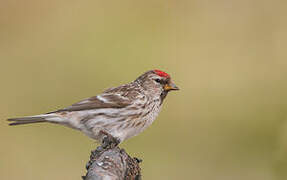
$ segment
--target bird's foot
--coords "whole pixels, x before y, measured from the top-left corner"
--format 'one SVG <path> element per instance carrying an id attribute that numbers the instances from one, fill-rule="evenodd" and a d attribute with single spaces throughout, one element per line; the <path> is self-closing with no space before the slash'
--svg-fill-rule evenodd
<path id="1" fill-rule="evenodd" d="M 114 137 L 108 133 L 104 131 L 99 132 L 102 134 L 103 134 L 102 143 L 100 147 L 97 148 L 103 147 L 101 148 L 105 149 L 111 149 L 117 146 L 120 142 L 120 140 L 119 139 Z"/>
<path id="2" fill-rule="evenodd" d="M 86 165 L 86 169 L 88 170 L 90 166 L 97 157 L 99 157 L 105 150 L 112 149 L 117 146 L 120 142 L 120 140 L 119 139 L 114 137 L 108 133 L 104 131 L 100 131 L 100 133 L 102 137 L 102 141 L 101 145 L 96 148 L 95 150 L 91 151 L 91 154 L 89 162 Z"/>

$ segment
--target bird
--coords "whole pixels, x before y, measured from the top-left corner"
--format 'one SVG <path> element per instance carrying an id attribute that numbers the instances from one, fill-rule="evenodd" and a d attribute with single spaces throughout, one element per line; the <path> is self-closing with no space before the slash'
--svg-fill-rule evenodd
<path id="1" fill-rule="evenodd" d="M 85 99 L 65 108 L 43 114 L 38 115 L 14 118 L 7 119 L 9 120 L 11 126 L 45 122 L 63 125 L 80 131 L 89 137 L 101 143 L 114 143 L 115 146 L 132 137 L 137 135 L 151 125 L 158 115 L 161 109 L 164 100 L 170 91 L 179 90 L 179 89 L 173 82 L 170 75 L 163 71 L 157 69 L 148 71 L 139 76 L 137 79 L 129 83 L 116 87 L 105 90 L 101 94 Z"/>

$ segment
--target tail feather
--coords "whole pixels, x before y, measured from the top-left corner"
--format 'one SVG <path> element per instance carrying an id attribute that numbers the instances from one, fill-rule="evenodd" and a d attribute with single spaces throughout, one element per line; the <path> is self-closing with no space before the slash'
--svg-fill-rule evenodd
<path id="1" fill-rule="evenodd" d="M 50 122 L 54 122 L 56 123 L 61 121 L 61 118 L 58 117 L 52 114 L 44 114 L 42 115 L 30 116 L 26 117 L 12 118 L 8 119 L 8 121 L 12 122 L 8 125 L 14 126 L 12 125 L 17 125 L 28 124 L 35 123 Z"/>
<path id="2" fill-rule="evenodd" d="M 48 122 L 44 119 L 46 118 L 40 117 L 22 117 L 18 118 L 11 118 L 7 120 L 11 122 L 9 125 L 11 126 L 16 125 L 29 124 L 33 123 Z"/>

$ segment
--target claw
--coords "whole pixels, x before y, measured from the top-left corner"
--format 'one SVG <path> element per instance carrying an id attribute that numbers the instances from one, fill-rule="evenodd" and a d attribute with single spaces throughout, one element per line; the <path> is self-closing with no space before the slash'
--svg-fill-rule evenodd
<path id="1" fill-rule="evenodd" d="M 104 135 L 102 139 L 102 143 L 101 147 L 104 149 L 111 149 L 117 146 L 120 142 L 120 140 L 118 138 L 114 137 L 108 133 L 104 131 L 100 131 L 100 133 Z"/>
<path id="2" fill-rule="evenodd" d="M 91 162 L 90 161 L 86 163 L 86 170 L 88 170 L 91 165 Z"/>

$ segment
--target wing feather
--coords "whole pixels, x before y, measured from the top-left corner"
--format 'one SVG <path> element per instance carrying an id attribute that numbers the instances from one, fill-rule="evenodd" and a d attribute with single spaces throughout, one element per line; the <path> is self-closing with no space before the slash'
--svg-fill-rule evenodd
<path id="1" fill-rule="evenodd" d="M 105 91 L 101 94 L 100 95 L 91 97 L 83 100 L 70 106 L 56 111 L 51 112 L 49 113 L 54 113 L 68 111 L 78 111 L 95 109 L 106 108 L 124 108 L 132 104 L 134 99 L 136 99 L 139 94 L 136 90 L 132 88 L 130 84 L 125 85 L 115 88 L 109 89 Z"/>
<path id="2" fill-rule="evenodd" d="M 53 112 L 53 113 L 57 112 L 70 111 L 78 111 L 95 109 L 104 108 L 123 108 L 129 105 L 130 105 L 130 103 L 119 98 L 115 101 L 107 101 L 105 102 L 101 99 L 96 96 L 89 98 L 81 101 L 70 106 Z M 114 100 L 117 98 L 115 97 L 113 97 Z"/>

